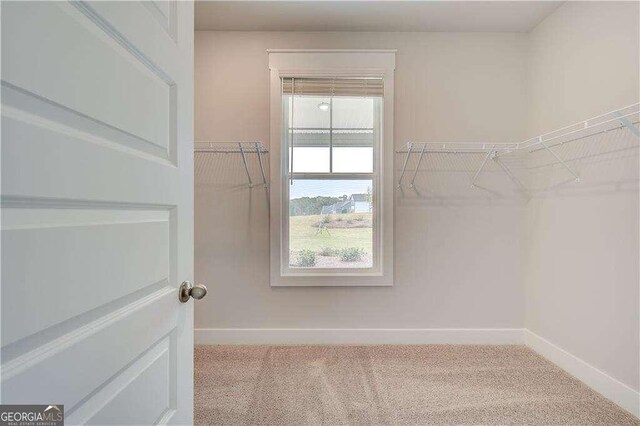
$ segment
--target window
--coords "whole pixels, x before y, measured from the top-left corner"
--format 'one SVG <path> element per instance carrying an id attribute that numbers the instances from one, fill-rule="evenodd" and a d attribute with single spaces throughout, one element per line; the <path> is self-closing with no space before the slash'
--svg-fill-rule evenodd
<path id="1" fill-rule="evenodd" d="M 388 73 L 366 69 L 359 74 L 357 68 L 348 72 L 322 71 L 287 73 L 280 69 L 275 76 L 272 69 L 272 131 L 277 123 L 277 139 L 271 142 L 271 161 L 279 179 L 272 186 L 271 213 L 272 285 L 390 285 L 392 280 L 392 209 L 390 187 L 392 183 L 392 146 L 387 128 L 391 121 L 385 115 L 392 110 L 388 105 L 389 82 Z M 320 58 L 327 58 L 327 52 L 322 52 Z"/>
<path id="2" fill-rule="evenodd" d="M 338 271 L 345 269 L 372 271 L 378 257 L 378 246 L 373 243 L 379 231 L 375 213 L 377 209 L 378 164 L 373 160 L 379 150 L 382 88 L 382 79 L 344 78 L 283 78 L 283 145 L 287 147 L 280 155 L 287 155 L 289 185 L 285 185 L 284 211 L 288 213 L 283 235 L 285 261 L 288 268 Z"/>

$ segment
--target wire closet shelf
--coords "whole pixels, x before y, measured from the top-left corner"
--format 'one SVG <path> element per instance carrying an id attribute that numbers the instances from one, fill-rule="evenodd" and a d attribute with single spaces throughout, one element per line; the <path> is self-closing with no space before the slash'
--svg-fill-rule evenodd
<path id="1" fill-rule="evenodd" d="M 246 174 L 249 188 L 253 188 L 254 186 L 261 185 L 268 191 L 268 181 L 266 177 L 264 163 L 264 157 L 269 151 L 260 141 L 196 141 L 194 144 L 194 153 L 211 154 L 239 154 Z M 250 155 L 256 155 L 258 161 L 262 182 L 255 184 L 250 172 L 247 158 Z"/>
<path id="2" fill-rule="evenodd" d="M 431 159 L 439 164 L 441 169 L 448 168 L 468 172 L 468 183 L 470 188 L 496 192 L 479 184 L 479 179 L 491 168 L 504 174 L 511 182 L 515 191 L 528 198 L 530 191 L 524 181 L 533 171 L 537 172 L 544 167 L 557 166 L 571 178 L 561 183 L 581 182 L 581 176 L 575 165 L 582 159 L 594 155 L 594 146 L 604 146 L 611 142 L 623 139 L 634 144 L 626 148 L 637 149 L 640 130 L 637 125 L 640 121 L 640 102 L 632 105 L 591 118 L 521 142 L 505 143 L 479 142 L 450 143 L 426 142 L 408 142 L 404 148 L 395 152 L 404 157 L 401 162 L 397 186 L 400 190 L 408 181 L 408 187 L 415 190 L 418 173 L 426 170 L 420 167 Z M 586 147 L 580 154 L 580 144 L 590 145 L 588 154 Z M 617 132 L 627 132 L 621 137 Z M 571 144 L 571 150 L 564 149 Z"/>

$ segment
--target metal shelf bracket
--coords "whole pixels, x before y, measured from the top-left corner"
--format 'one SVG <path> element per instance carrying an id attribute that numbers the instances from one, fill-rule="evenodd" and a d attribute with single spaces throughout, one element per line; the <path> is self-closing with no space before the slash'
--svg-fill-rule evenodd
<path id="1" fill-rule="evenodd" d="M 563 160 L 548 146 L 545 143 L 540 136 L 539 141 L 540 145 L 544 147 L 558 162 L 562 164 L 562 165 L 570 174 L 574 176 L 574 179 L 576 183 L 580 183 L 580 178 L 578 174 L 571 169 L 567 163 Z"/>
<path id="2" fill-rule="evenodd" d="M 412 151 L 413 145 L 414 144 L 410 142 L 408 143 L 407 144 L 407 151 L 400 176 L 398 182 L 397 187 L 400 188 L 402 187 L 402 181 L 404 177 L 406 170 L 407 165 Z"/>

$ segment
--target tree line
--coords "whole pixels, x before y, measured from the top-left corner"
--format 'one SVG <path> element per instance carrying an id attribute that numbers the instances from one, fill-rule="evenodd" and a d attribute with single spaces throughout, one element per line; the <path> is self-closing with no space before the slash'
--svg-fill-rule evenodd
<path id="1" fill-rule="evenodd" d="M 304 197 L 290 200 L 289 206 L 290 206 L 290 216 L 307 215 L 317 215 L 321 214 L 322 207 L 328 205 L 332 205 L 344 198 L 336 197 L 319 196 L 315 197 Z"/>

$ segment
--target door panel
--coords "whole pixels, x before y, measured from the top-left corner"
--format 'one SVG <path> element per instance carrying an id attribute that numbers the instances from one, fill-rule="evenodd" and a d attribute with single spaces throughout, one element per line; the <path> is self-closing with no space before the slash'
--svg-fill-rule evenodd
<path id="1" fill-rule="evenodd" d="M 105 211 L 66 209 L 16 209 L 8 209 L 3 219 L 7 224 L 4 230 L 3 242 L 8 249 L 3 254 L 3 279 L 7 282 L 29 282 L 29 291 L 39 297 L 21 297 L 25 289 L 15 286 L 7 286 L 3 293 L 2 322 L 3 343 L 8 344 L 43 330 L 156 283 L 169 284 L 169 212 Z M 66 213 L 60 222 L 53 219 L 60 213 Z M 38 314 L 25 316 L 23 312 L 38 312 Z M 87 277 L 92 277 L 91 285 L 87 285 Z M 40 260 L 33 266 L 33 259 Z M 29 216 L 29 222 L 22 219 Z"/>
<path id="2" fill-rule="evenodd" d="M 123 424 L 162 423 L 186 424 L 192 422 L 192 361 L 193 301 L 181 305 L 177 298 L 179 282 L 192 279 L 193 237 L 192 101 L 193 97 L 193 4 L 185 2 L 2 2 L 2 236 L 1 257 L 2 361 L 0 397 L 3 403 L 40 404 L 64 404 L 67 423 Z"/>
<path id="3" fill-rule="evenodd" d="M 126 412 L 134 413 L 130 420 L 134 424 L 144 425 L 156 423 L 170 410 L 170 395 L 167 391 L 170 387 L 170 346 L 167 338 L 157 345 L 140 359 L 138 365 L 130 367 L 129 371 L 123 373 L 121 383 L 114 383 L 112 392 L 115 396 L 108 401 L 96 414 L 86 421 L 78 416 L 78 422 L 83 423 L 100 425 L 111 424 L 119 424 L 119 419 L 115 413 Z"/>
<path id="4" fill-rule="evenodd" d="M 175 329 L 176 317 L 176 309 L 171 309 L 175 302 L 175 293 L 172 288 L 165 287 L 129 305 L 121 308 L 88 324 L 78 326 L 70 333 L 63 335 L 3 364 L 3 403 L 20 403 L 34 399 L 39 403 L 64 396 L 65 411 L 70 416 L 82 399 L 116 377 L 118 372 L 138 358 L 155 343 L 166 338 Z M 158 311 L 162 308 L 169 314 L 159 319 Z"/>
<path id="5" fill-rule="evenodd" d="M 45 2 L 29 7 L 15 1 L 3 5 L 3 14 L 7 14 L 13 18 L 3 20 L 3 32 L 16 42 L 3 42 L 3 80 L 23 90 L 99 122 L 106 126 L 110 126 L 137 137 L 140 141 L 167 150 L 169 145 L 171 122 L 167 119 L 175 99 L 171 94 L 174 82 L 166 73 L 153 64 L 150 59 L 127 41 L 107 22 L 94 12 L 92 6 L 75 3 L 61 6 L 55 2 Z M 112 108 L 121 104 L 122 108 Z M 145 113 L 131 114 L 136 111 Z"/>

